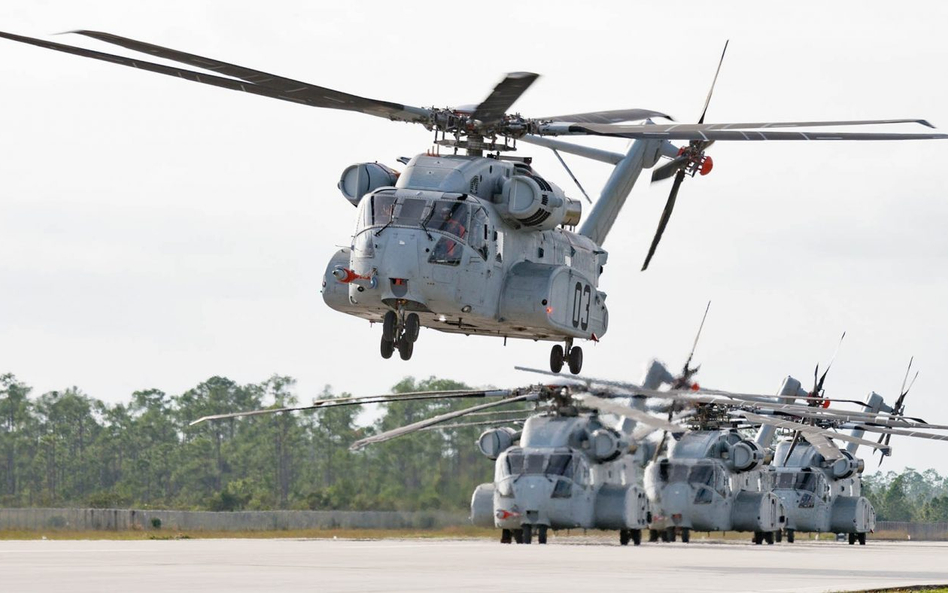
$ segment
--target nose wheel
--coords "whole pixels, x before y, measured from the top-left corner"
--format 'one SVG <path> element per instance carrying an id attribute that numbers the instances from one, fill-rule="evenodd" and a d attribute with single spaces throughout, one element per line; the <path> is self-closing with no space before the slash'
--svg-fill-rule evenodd
<path id="1" fill-rule="evenodd" d="M 414 345 L 420 334 L 420 319 L 416 313 L 406 314 L 402 311 L 387 311 L 383 317 L 380 350 L 381 356 L 385 359 L 391 358 L 395 350 L 398 350 L 400 358 L 407 361 L 412 357 Z"/>
<path id="2" fill-rule="evenodd" d="M 568 365 L 570 372 L 575 375 L 580 373 L 583 365 L 583 353 L 580 347 L 572 345 L 572 339 L 567 339 L 564 347 L 558 344 L 553 346 L 551 350 L 550 361 L 551 372 L 558 373 L 562 370 L 564 363 Z"/>

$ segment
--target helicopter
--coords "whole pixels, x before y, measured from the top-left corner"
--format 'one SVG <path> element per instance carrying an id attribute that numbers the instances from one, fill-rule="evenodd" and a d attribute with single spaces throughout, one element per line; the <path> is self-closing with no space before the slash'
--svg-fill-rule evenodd
<path id="1" fill-rule="evenodd" d="M 852 441 L 842 450 L 821 441 L 800 442 L 795 431 L 792 440 L 780 442 L 776 448 L 774 466 L 774 490 L 788 508 L 787 541 L 793 544 L 796 531 L 847 534 L 849 545 L 865 545 L 867 535 L 875 528 L 875 512 L 869 500 L 861 495 L 861 476 L 865 468 L 865 461 L 856 456 L 858 447 L 866 442 L 861 440 L 866 432 L 881 433 L 880 440 L 868 445 L 882 454 L 882 459 L 891 454 L 889 443 L 893 434 L 948 442 L 948 436 L 924 431 L 929 430 L 944 430 L 946 426 L 932 425 L 919 418 L 904 417 L 904 400 L 915 379 L 907 387 L 904 379 L 896 405 L 888 406 L 880 394 L 871 392 L 863 405 L 864 411 L 852 413 L 816 413 L 812 419 L 814 424 L 850 431 L 850 437 L 861 441 Z M 813 398 L 813 392 L 807 392 L 795 378 L 787 377 L 780 394 L 797 396 L 805 401 Z M 785 427 L 773 423 L 773 429 Z M 911 366 L 911 361 L 906 376 L 907 381 Z"/>
<path id="2" fill-rule="evenodd" d="M 615 380 L 583 378 L 585 387 L 592 390 L 598 384 L 614 390 L 607 393 L 668 401 L 669 418 L 691 431 L 666 431 L 653 450 L 654 458 L 643 473 L 653 515 L 649 525 L 649 541 L 674 541 L 678 535 L 688 543 L 691 531 L 752 531 L 754 544 L 780 542 L 785 532 L 789 543 L 793 543 L 796 531 L 847 532 L 850 543 L 865 544 L 866 533 L 874 528 L 874 509 L 860 493 L 864 462 L 855 456 L 857 447 L 866 446 L 889 456 L 891 449 L 885 436 L 899 435 L 946 441 L 948 436 L 925 431 L 948 429 L 948 427 L 904 416 L 905 384 L 896 406 L 885 406 L 880 395 L 872 394 L 867 401 L 826 398 L 822 388 L 831 363 L 821 377 L 815 372 L 813 391 L 804 390 L 798 380 L 787 376 L 776 396 L 698 389 L 692 384 L 672 374 L 658 360 L 649 364 L 642 386 Z M 776 430 L 793 431 L 793 439 L 770 449 Z M 857 405 L 863 411 L 828 410 L 831 403 Z M 674 436 L 664 457 L 659 457 L 667 434 Z M 879 443 L 863 438 L 866 432 L 882 433 Z M 745 431 L 757 427 L 755 439 L 746 438 Z M 848 443 L 846 450 L 835 446 L 834 438 Z M 676 390 L 658 391 L 662 385 L 679 385 Z M 520 370 L 548 374 L 540 370 L 516 367 Z"/>
<path id="3" fill-rule="evenodd" d="M 356 229 L 349 245 L 331 256 L 323 279 L 322 298 L 330 308 L 381 325 L 380 350 L 382 358 L 411 359 L 422 327 L 448 333 L 551 341 L 550 370 L 559 373 L 565 364 L 574 375 L 583 368 L 583 352 L 576 340 L 598 341 L 608 330 L 607 296 L 599 284 L 609 254 L 602 246 L 641 171 L 669 159 L 652 173 L 652 181 L 675 178 L 643 268 L 647 268 L 669 220 L 684 178 L 708 174 L 714 165 L 706 152 L 715 141 L 793 141 L 946 139 L 948 135 L 936 133 L 824 132 L 793 129 L 889 124 L 932 125 L 920 119 L 705 124 L 705 119 L 714 87 L 713 81 L 697 124 L 680 124 L 661 111 L 635 108 L 531 118 L 509 110 L 539 76 L 528 72 L 509 73 L 480 104 L 461 108 L 418 107 L 382 100 L 365 98 L 209 58 L 103 32 L 80 30 L 73 33 L 197 69 L 189 69 L 3 32 L 0 38 L 228 89 L 309 106 L 358 112 L 390 120 L 421 125 L 434 133 L 434 150 L 399 160 L 406 168 L 400 172 L 378 162 L 357 163 L 345 169 L 337 186 L 356 210 Z M 588 217 L 582 219 L 582 205 L 533 169 L 531 158 L 510 155 L 519 141 L 552 149 L 576 183 L 560 152 L 609 164 L 614 167 Z M 627 151 L 617 152 L 560 141 L 556 136 L 596 136 L 633 140 Z M 665 118 L 673 124 L 655 124 L 653 120 Z"/>
<path id="4" fill-rule="evenodd" d="M 476 445 L 484 455 L 495 462 L 495 481 L 478 486 L 472 496 L 471 516 L 473 524 L 501 529 L 501 543 L 531 544 L 535 534 L 537 543 L 546 545 L 549 530 L 580 528 L 618 531 L 620 545 L 640 545 L 642 532 L 650 519 L 649 501 L 639 484 L 638 471 L 651 454 L 642 439 L 654 430 L 683 430 L 649 414 L 609 401 L 610 395 L 601 396 L 562 385 L 534 385 L 514 389 L 411 392 L 406 394 L 339 398 L 313 401 L 312 405 L 212 415 L 194 420 L 191 425 L 217 420 L 330 407 L 429 399 L 490 398 L 496 400 L 442 414 L 355 441 L 350 448 L 356 450 L 419 431 L 477 425 L 495 425 L 481 434 Z M 634 421 L 640 428 L 632 434 L 612 427 L 599 413 L 614 414 Z M 494 408 L 532 402 L 535 409 L 494 412 Z M 466 417 L 478 419 L 469 423 L 449 423 Z M 522 424 L 522 430 L 511 429 L 511 424 Z M 484 415 L 496 415 L 493 419 L 481 420 Z"/>

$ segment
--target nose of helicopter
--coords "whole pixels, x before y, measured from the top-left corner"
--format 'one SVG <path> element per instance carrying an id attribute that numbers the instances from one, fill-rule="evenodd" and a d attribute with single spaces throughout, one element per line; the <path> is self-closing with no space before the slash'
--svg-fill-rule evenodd
<path id="1" fill-rule="evenodd" d="M 533 524 L 549 524 L 549 509 L 547 508 L 553 492 L 554 483 L 542 475 L 529 476 L 525 475 L 517 479 L 513 486 L 514 497 L 518 506 L 522 511 L 522 522 Z"/>
<path id="2" fill-rule="evenodd" d="M 423 272 L 421 268 L 422 257 L 429 241 L 425 233 L 421 230 L 400 228 L 388 228 L 374 238 L 375 254 L 373 263 L 379 276 L 379 297 L 384 302 L 390 302 L 395 300 L 408 301 L 427 306 L 427 301 L 422 280 Z"/>
<path id="3" fill-rule="evenodd" d="M 661 506 L 666 517 L 670 518 L 675 526 L 690 527 L 690 519 L 688 511 L 689 510 L 692 496 L 691 489 L 687 484 L 679 483 L 676 483 L 667 485 L 661 495 Z"/>

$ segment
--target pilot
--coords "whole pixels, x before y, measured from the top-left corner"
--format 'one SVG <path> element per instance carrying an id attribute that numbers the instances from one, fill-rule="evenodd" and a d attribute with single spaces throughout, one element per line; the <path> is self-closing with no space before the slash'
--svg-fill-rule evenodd
<path id="1" fill-rule="evenodd" d="M 455 217 L 455 208 L 446 205 L 439 210 L 439 219 L 436 228 L 461 238 L 465 235 L 466 229 L 460 220 Z M 436 255 L 439 259 L 446 260 L 453 260 L 459 257 L 461 253 L 461 249 L 457 242 L 447 238 L 442 238 L 436 247 Z"/>

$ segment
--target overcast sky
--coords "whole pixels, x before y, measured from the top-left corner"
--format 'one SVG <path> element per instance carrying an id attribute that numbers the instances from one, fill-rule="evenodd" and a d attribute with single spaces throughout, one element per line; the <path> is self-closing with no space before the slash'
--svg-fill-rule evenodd
<path id="1" fill-rule="evenodd" d="M 359 395 L 385 392 L 404 376 L 453 378 L 477 385 L 515 386 L 536 380 L 513 370 L 513 364 L 546 367 L 550 344 L 443 335 L 424 329 L 410 362 L 378 358 L 379 327 L 329 310 L 318 291 L 326 263 L 338 246 L 348 244 L 355 211 L 335 187 L 340 171 L 353 162 L 377 160 L 398 167 L 395 158 L 427 150 L 432 136 L 422 128 L 352 113 L 327 111 L 228 91 L 0 40 L 0 372 L 12 372 L 40 393 L 73 385 L 106 402 L 125 401 L 133 390 L 154 387 L 176 394 L 215 374 L 253 383 L 276 373 L 297 377 L 299 397 L 305 402 L 327 385 Z M 507 71 L 528 70 L 543 75 L 515 106 L 527 116 L 634 107 L 663 110 L 686 122 L 697 120 L 725 39 L 732 41 L 707 118 L 707 122 L 924 117 L 948 130 L 948 3 L 884 2 L 713 3 L 435 2 L 268 3 L 164 1 L 156 2 L 3 2 L 0 29 L 34 37 L 83 28 L 107 31 L 365 96 L 422 106 L 478 103 Z M 647 273 L 638 272 L 669 190 L 642 177 L 604 246 L 611 253 L 601 286 L 609 295 L 611 327 L 599 345 L 585 345 L 585 374 L 638 381 L 645 361 L 655 356 L 678 368 L 686 357 L 705 304 L 714 301 L 697 355 L 702 385 L 772 393 L 788 373 L 809 382 L 814 364 L 828 360 L 842 331 L 849 333 L 826 385 L 830 396 L 862 399 L 872 389 L 892 400 L 912 354 L 922 374 L 907 401 L 909 413 L 948 424 L 942 381 L 948 352 L 948 204 L 944 172 L 948 141 L 892 143 L 717 143 L 711 176 L 686 181 L 668 231 Z M 894 438 L 894 455 L 883 468 L 948 468 L 948 444 Z M 579 193 L 551 154 L 528 146 L 537 169 L 576 198 Z M 567 157 L 582 184 L 598 193 L 610 167 Z M 123 50 L 72 35 L 54 39 L 113 52 Z M 598 139 L 594 145 L 622 151 L 624 140 Z"/>

